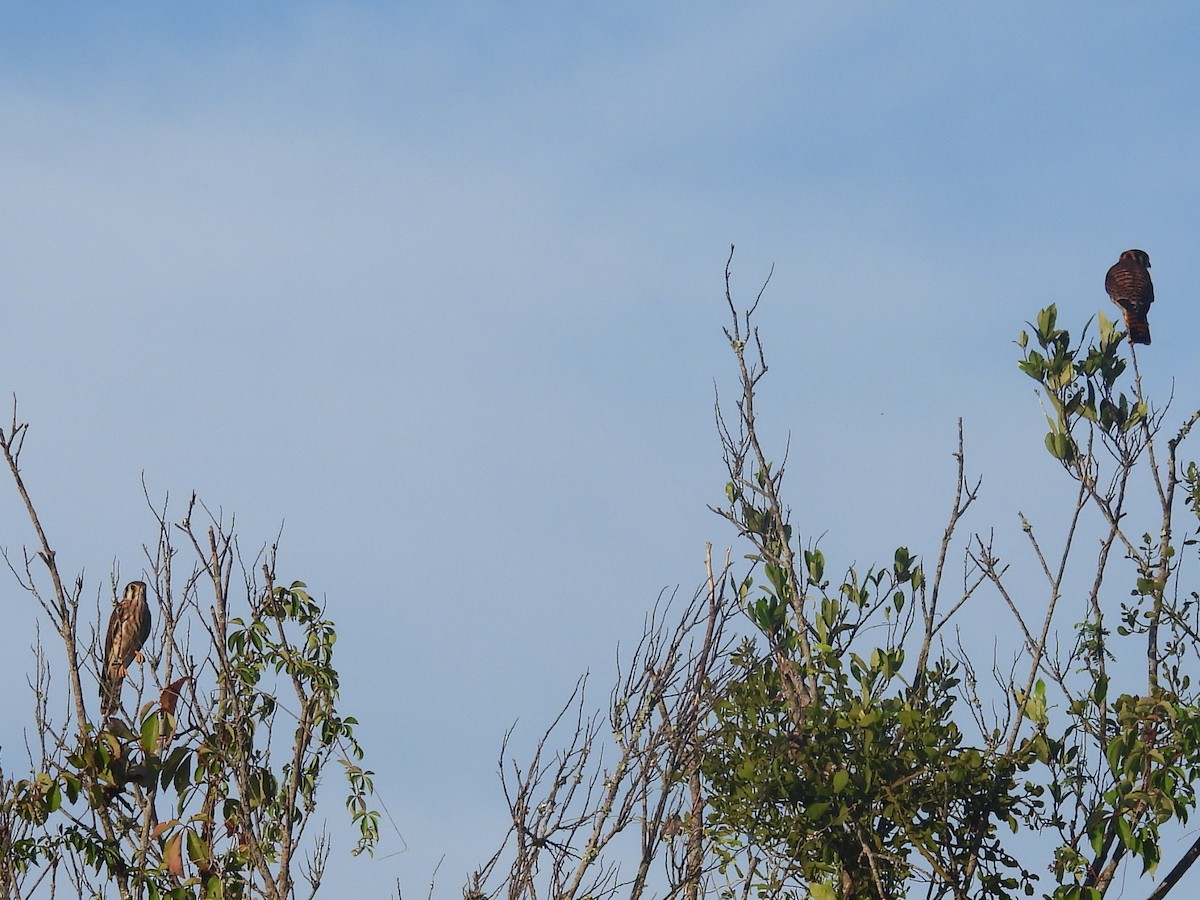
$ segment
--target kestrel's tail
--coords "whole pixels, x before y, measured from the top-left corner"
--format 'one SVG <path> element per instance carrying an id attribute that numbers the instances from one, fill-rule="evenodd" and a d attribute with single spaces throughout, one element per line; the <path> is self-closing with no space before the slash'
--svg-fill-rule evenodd
<path id="1" fill-rule="evenodd" d="M 1151 345 L 1151 337 L 1147 319 L 1144 313 L 1137 310 L 1131 310 L 1123 308 L 1122 310 L 1126 327 L 1131 343 Z"/>
<path id="2" fill-rule="evenodd" d="M 105 719 L 116 713 L 119 706 L 124 673 L 120 667 L 106 667 L 101 671 L 100 678 L 101 719 Z"/>

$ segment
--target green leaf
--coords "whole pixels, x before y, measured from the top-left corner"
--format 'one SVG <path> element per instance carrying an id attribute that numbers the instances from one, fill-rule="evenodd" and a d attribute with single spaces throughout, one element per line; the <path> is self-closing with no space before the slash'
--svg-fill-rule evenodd
<path id="1" fill-rule="evenodd" d="M 1033 351 L 1028 354 L 1026 359 L 1018 361 L 1018 366 L 1020 370 L 1036 381 L 1041 382 L 1044 380 L 1045 370 L 1045 360 L 1039 353 Z"/>
<path id="2" fill-rule="evenodd" d="M 1026 698 L 1024 708 L 1024 715 L 1037 725 L 1043 726 L 1048 723 L 1045 680 L 1039 679 L 1036 683 L 1032 694 Z"/>
<path id="3" fill-rule="evenodd" d="M 822 580 L 825 562 L 823 553 L 820 550 L 814 549 L 813 550 L 804 552 L 804 560 L 811 580 L 818 583 Z"/>
<path id="4" fill-rule="evenodd" d="M 1114 323 L 1102 310 L 1098 314 L 1098 324 L 1100 340 L 1102 345 L 1111 343 L 1114 335 Z"/>
<path id="5" fill-rule="evenodd" d="M 182 794 L 186 789 L 190 783 L 191 777 L 191 768 L 192 758 L 189 753 L 181 760 L 174 774 L 173 781 L 176 792 Z"/>
<path id="6" fill-rule="evenodd" d="M 208 846 L 192 828 L 185 829 L 188 858 L 194 863 L 202 865 L 206 865 L 210 856 L 210 850 Z"/>
<path id="7" fill-rule="evenodd" d="M 1055 330 L 1057 309 L 1056 311 L 1056 305 L 1052 304 L 1039 312 L 1037 316 L 1037 324 L 1036 326 L 1039 337 L 1047 343 Z"/>
<path id="8" fill-rule="evenodd" d="M 1075 458 L 1075 447 L 1070 435 L 1064 432 L 1051 431 L 1046 435 L 1045 442 L 1047 448 L 1051 455 L 1065 463 L 1071 463 Z"/>
<path id="9" fill-rule="evenodd" d="M 1092 702 L 1098 705 L 1104 702 L 1107 696 L 1107 691 L 1109 680 L 1107 675 L 1100 674 L 1097 678 L 1091 693 Z"/>
<path id="10" fill-rule="evenodd" d="M 142 722 L 141 731 L 141 746 L 148 755 L 157 752 L 161 728 L 161 719 L 157 712 L 153 712 Z"/>

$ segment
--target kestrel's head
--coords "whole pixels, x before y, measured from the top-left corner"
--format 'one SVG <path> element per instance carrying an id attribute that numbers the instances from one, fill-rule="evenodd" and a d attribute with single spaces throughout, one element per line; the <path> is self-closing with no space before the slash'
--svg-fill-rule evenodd
<path id="1" fill-rule="evenodd" d="M 1137 263 L 1148 270 L 1151 266 L 1148 254 L 1144 251 L 1137 249 L 1131 249 L 1122 253 L 1120 257 L 1120 261 L 1131 260 Z"/>
<path id="2" fill-rule="evenodd" d="M 129 600 L 136 598 L 144 600 L 146 592 L 146 584 L 141 581 L 132 581 L 126 585 L 122 599 Z"/>

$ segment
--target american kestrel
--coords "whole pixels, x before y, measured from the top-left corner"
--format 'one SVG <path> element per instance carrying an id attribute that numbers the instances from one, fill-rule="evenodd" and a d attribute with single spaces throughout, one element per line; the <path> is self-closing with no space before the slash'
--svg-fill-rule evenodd
<path id="1" fill-rule="evenodd" d="M 1122 253 L 1117 263 L 1108 270 L 1105 283 L 1106 290 L 1110 297 L 1121 309 L 1130 341 L 1135 344 L 1151 344 L 1151 338 L 1147 318 L 1148 310 L 1154 299 L 1154 290 L 1149 272 L 1150 262 L 1148 255 L 1143 250 L 1131 249 Z"/>
<path id="2" fill-rule="evenodd" d="M 103 664 L 100 673 L 101 717 L 106 718 L 115 713 L 120 704 L 121 687 L 129 665 L 136 658 L 141 663 L 142 657 L 140 650 L 150 634 L 151 618 L 146 596 L 146 583 L 139 581 L 133 581 L 126 585 L 122 599 L 114 609 L 109 622 L 105 643 Z"/>

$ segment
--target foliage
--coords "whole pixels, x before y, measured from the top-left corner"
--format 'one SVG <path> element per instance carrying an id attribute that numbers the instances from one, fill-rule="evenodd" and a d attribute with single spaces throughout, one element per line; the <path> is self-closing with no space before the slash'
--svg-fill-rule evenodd
<path id="1" fill-rule="evenodd" d="M 1129 364 L 1122 354 L 1124 335 L 1101 314 L 1098 342 L 1073 346 L 1068 332 L 1058 327 L 1055 307 L 1041 310 L 1033 327 L 1034 349 L 1023 331 L 1018 342 L 1025 353 L 1019 367 L 1038 383 L 1048 410 L 1046 446 L 1079 487 L 1078 509 L 1096 512 L 1102 527 L 1099 557 L 1090 593 L 1088 618 L 1077 626 L 1076 649 L 1063 661 L 1049 661 L 1045 667 L 1067 700 L 1060 740 L 1054 742 L 1048 782 L 1053 810 L 1048 822 L 1061 838 L 1054 871 L 1061 885 L 1055 896 L 1072 897 L 1104 893 L 1126 857 L 1139 861 L 1142 873 L 1155 874 L 1163 857 L 1164 829 L 1173 822 L 1184 825 L 1196 803 L 1195 786 L 1200 770 L 1200 695 L 1194 685 L 1198 651 L 1196 591 L 1183 585 L 1178 546 L 1196 546 L 1196 529 L 1179 541 L 1175 524 L 1178 488 L 1183 486 L 1191 513 L 1200 513 L 1195 503 L 1196 463 L 1181 463 L 1177 452 L 1200 415 L 1192 413 L 1165 443 L 1166 457 L 1159 462 L 1166 409 L 1157 412 L 1143 394 L 1135 353 L 1133 396 L 1117 388 Z M 1106 619 L 1115 605 L 1105 584 L 1111 548 L 1121 549 L 1134 568 L 1127 600 L 1120 604 L 1115 640 Z M 1148 471 L 1152 485 L 1154 525 L 1137 535 L 1130 522 L 1145 515 L 1131 503 L 1132 477 L 1140 467 Z M 1200 841 L 1194 842 L 1151 895 L 1164 897 L 1200 853 Z M 1136 689 L 1139 656 L 1144 679 L 1140 692 L 1115 692 L 1117 683 Z"/>
<path id="2" fill-rule="evenodd" d="M 773 659 L 743 658 L 743 675 L 717 710 L 704 765 L 710 788 L 712 835 L 726 853 L 748 844 L 789 865 L 773 867 L 777 880 L 763 882 L 761 888 L 780 889 L 787 876 L 798 876 L 809 884 L 840 888 L 842 896 L 899 896 L 915 873 L 914 857 L 924 862 L 933 878 L 945 884 L 960 881 L 976 870 L 989 895 L 1001 895 L 1031 878 L 999 844 L 997 822 L 1014 828 L 1028 806 L 1016 776 L 1033 762 L 1035 747 L 1030 741 L 1014 754 L 968 746 L 954 719 L 959 680 L 955 665 L 940 661 L 913 689 L 902 683 L 903 652 L 876 648 L 868 661 L 842 646 L 831 644 L 817 650 L 818 693 L 800 712 L 789 707 L 780 686 L 781 673 Z"/>
<path id="3" fill-rule="evenodd" d="M 754 548 L 748 557 L 762 575 L 742 582 L 742 605 L 767 644 L 765 654 L 746 647 L 738 660 L 742 672 L 716 710 L 703 766 L 710 792 L 710 831 L 727 866 L 744 865 L 746 859 L 770 859 L 756 886 L 768 894 L 798 887 L 817 899 L 903 896 L 923 882 L 928 896 L 1005 897 L 1036 893 L 1039 878 L 1011 833 L 1053 834 L 1057 842 L 1049 894 L 1057 898 L 1103 896 L 1124 858 L 1133 857 L 1152 875 L 1162 859 L 1163 827 L 1189 818 L 1200 768 L 1200 714 L 1194 689 L 1196 596 L 1173 581 L 1178 571 L 1172 526 L 1179 469 L 1175 452 L 1197 418 L 1194 414 L 1170 441 L 1164 466 L 1153 457 L 1163 415 L 1152 410 L 1136 377 L 1132 396 L 1119 386 L 1127 368 L 1122 333 L 1101 315 L 1099 340 L 1074 345 L 1051 307 L 1038 314 L 1033 347 L 1022 333 L 1020 369 L 1039 383 L 1049 426 L 1045 447 L 1079 485 L 1067 540 L 1053 566 L 1028 521 L 1023 525 L 1050 591 L 1042 629 L 1030 629 L 1008 587 L 1015 575 L 978 533 L 966 541 L 964 586 L 947 613 L 940 612 L 945 557 L 977 488 L 964 481 L 961 437 L 956 498 L 934 572 L 927 578 L 922 563 L 902 547 L 891 565 L 858 572 L 853 566 L 831 585 L 819 547 L 798 548 L 783 496 L 783 468 L 768 461 L 759 444 L 754 416 L 755 389 L 767 367 L 748 312 L 727 332 L 742 374 L 736 427 L 721 426 L 730 476 L 721 513 Z M 1009 713 L 987 723 L 969 656 L 933 638 L 985 583 L 1002 594 L 1026 639 L 1020 653 L 1027 675 L 1001 680 Z M 1054 615 L 1076 552 L 1074 537 L 1086 512 L 1098 513 L 1102 549 L 1090 579 L 1090 616 L 1075 626 L 1074 649 L 1058 654 Z M 1153 476 L 1162 516 L 1157 535 L 1134 542 L 1127 532 L 1129 477 L 1145 459 Z M 1146 642 L 1115 647 L 1104 622 L 1112 546 L 1122 547 L 1136 569 L 1117 633 Z M 1143 693 L 1109 697 L 1115 677 L 1123 680 L 1140 651 L 1148 678 Z M 1187 853 L 1157 893 L 1164 894 L 1192 861 Z M 1195 465 L 1182 470 L 1192 508 Z M 1051 686 L 1062 693 L 1061 709 L 1047 694 Z M 973 717 L 975 739 L 964 737 Z"/>
<path id="4" fill-rule="evenodd" d="M 65 588 L 57 562 L 20 475 L 19 456 L 28 427 L 14 419 L 10 430 L 0 433 L 0 445 L 42 547 L 9 564 L 24 588 L 36 599 L 61 641 L 67 683 L 66 722 L 54 722 L 49 711 L 64 704 L 53 687 L 47 653 L 39 643 L 35 717 L 41 743 L 29 778 L 3 780 L 0 824 L 5 860 L 0 872 L 0 897 L 53 894 L 60 880 L 80 895 L 105 896 L 110 886 L 121 898 L 293 898 L 299 872 L 312 894 L 318 889 L 330 847 L 324 832 L 305 838 L 316 809 L 320 778 L 332 760 L 342 764 L 349 788 L 346 805 L 360 837 L 354 852 L 370 851 L 378 837 L 378 813 L 371 809 L 372 773 L 361 766 L 363 754 L 354 736 L 355 720 L 338 711 L 339 680 L 333 661 L 336 629 L 302 583 L 276 584 L 274 546 L 248 566 L 243 562 L 233 530 L 211 516 L 209 525 L 198 532 L 192 518 L 205 510 L 193 496 L 180 523 L 170 524 L 165 508 L 155 512 L 159 536 L 147 549 L 146 571 L 156 609 L 154 632 L 144 648 L 149 664 L 126 679 L 124 708 L 133 714 L 93 722 L 92 662 L 98 648 L 84 641 L 79 618 L 84 579 Z M 180 580 L 180 550 L 172 542 L 181 534 L 194 561 Z M 236 570 L 245 586 L 240 604 L 230 587 Z M 49 590 L 41 586 L 33 563 L 40 562 L 50 577 Z M 93 634 L 102 633 L 104 612 Z"/>
<path id="5" fill-rule="evenodd" d="M 755 404 L 768 364 L 754 317 L 763 292 L 743 311 L 733 301 L 727 264 L 728 337 L 738 372 L 737 396 L 716 410 L 728 480 L 717 513 L 736 528 L 748 567 L 725 566 L 722 587 L 708 591 L 713 608 L 737 607 L 748 634 L 704 657 L 704 680 L 673 668 L 673 682 L 704 716 L 691 735 L 695 768 L 664 768 L 653 755 L 632 753 L 617 728 L 617 763 L 601 764 L 601 730 L 576 729 L 567 757 L 580 764 L 551 778 L 556 790 L 589 776 L 609 790 L 635 779 L 647 804 L 689 783 L 691 800 L 680 810 L 693 862 L 688 869 L 666 865 L 660 896 L 782 897 L 821 900 L 1048 897 L 1063 900 L 1104 897 L 1119 873 L 1157 877 L 1148 896 L 1161 899 L 1200 856 L 1200 838 L 1178 854 L 1174 845 L 1194 809 L 1200 768 L 1200 707 L 1196 670 L 1200 657 L 1200 594 L 1187 584 L 1182 562 L 1200 542 L 1196 520 L 1181 538 L 1175 514 L 1200 517 L 1200 467 L 1178 454 L 1200 411 L 1163 440 L 1167 408 L 1158 411 L 1144 394 L 1133 348 L 1103 314 L 1096 335 L 1073 339 L 1049 306 L 1019 338 L 1020 370 L 1035 381 L 1048 425 L 1045 447 L 1073 485 L 1058 543 L 1043 539 L 1044 526 L 1019 515 L 1026 552 L 1001 559 L 990 529 L 970 531 L 965 523 L 982 481 L 968 479 L 960 421 L 954 497 L 941 543 L 926 557 L 900 546 L 886 564 L 837 566 L 793 519 L 789 498 L 802 491 L 764 448 Z M 496 885 L 475 879 L 469 897 L 583 897 L 575 884 L 539 881 L 528 850 L 516 848 L 511 875 Z M 1011 616 L 1008 630 L 989 622 L 999 641 L 990 665 L 964 646 L 963 612 L 985 601 Z M 608 860 L 605 878 L 589 884 L 587 897 L 641 896 L 645 882 L 620 877 L 620 860 Z M 650 830 L 640 843 L 642 870 L 648 854 L 672 858 L 671 834 Z M 560 829 L 555 859 L 590 860 L 580 845 Z M 513 810 L 515 833 L 530 829 L 525 814 L 543 794 L 523 794 Z M 585 804 L 574 821 L 595 821 L 602 804 Z M 949 576 L 961 558 L 961 582 Z M 633 823 L 613 822 L 611 836 Z M 980 682 L 986 665 L 994 686 Z"/>

